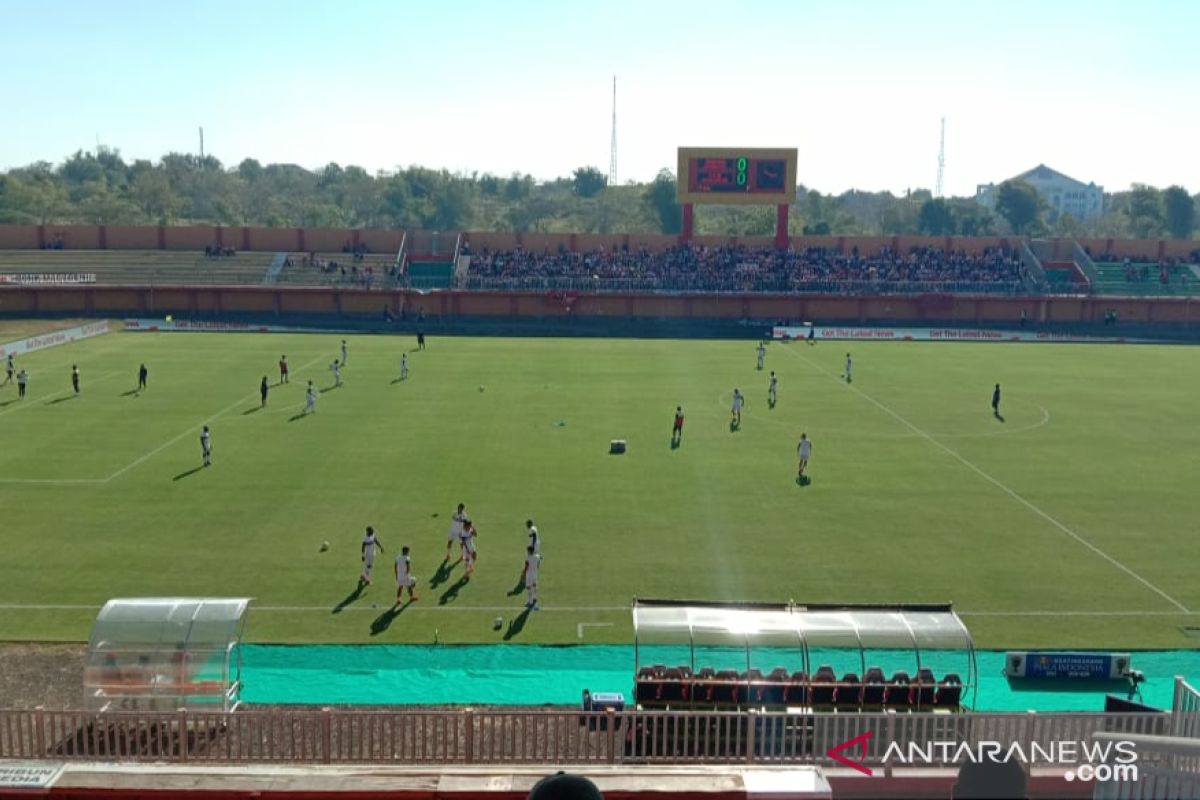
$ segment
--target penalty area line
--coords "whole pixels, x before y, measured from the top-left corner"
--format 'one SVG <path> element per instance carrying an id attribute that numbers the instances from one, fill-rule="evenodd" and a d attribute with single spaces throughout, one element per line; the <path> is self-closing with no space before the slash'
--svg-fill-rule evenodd
<path id="1" fill-rule="evenodd" d="M 1032 512 L 1095 554 L 1149 589 L 1183 613 L 1191 613 L 1187 607 L 1129 567 L 1090 542 L 957 452 L 851 383 L 844 383 L 845 386 L 950 456 L 1005 493 Z M 788 351 L 831 379 L 841 382 L 834 374 L 805 356 L 790 349 Z"/>

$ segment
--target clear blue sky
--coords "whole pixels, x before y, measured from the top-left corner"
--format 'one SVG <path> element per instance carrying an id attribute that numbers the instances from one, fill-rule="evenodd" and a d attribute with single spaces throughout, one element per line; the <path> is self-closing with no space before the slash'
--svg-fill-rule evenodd
<path id="1" fill-rule="evenodd" d="M 541 179 L 563 175 L 580 165 L 608 166 L 612 75 L 618 75 L 619 178 L 645 180 L 674 163 L 677 145 L 797 146 L 800 182 L 823 191 L 930 188 L 935 180 L 940 116 L 947 117 L 946 192 L 973 195 L 975 183 L 998 181 L 1041 163 L 1116 191 L 1135 181 L 1200 191 L 1200 2 L 1115 2 L 1063 0 L 988 2 L 674 2 L 615 0 L 608 2 L 446 2 L 256 0 L 0 0 L 6 39 L 0 53 L 0 167 L 6 168 L 107 144 L 130 159 L 198 149 L 198 127 L 204 125 L 206 151 L 231 166 L 247 157 L 317 167 L 331 161 L 377 170 L 412 164 L 494 173 L 528 172 Z"/>

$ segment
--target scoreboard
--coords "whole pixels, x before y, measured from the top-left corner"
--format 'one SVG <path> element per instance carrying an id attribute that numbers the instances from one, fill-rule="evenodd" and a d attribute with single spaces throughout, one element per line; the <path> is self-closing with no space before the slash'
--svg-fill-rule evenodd
<path id="1" fill-rule="evenodd" d="M 795 193 L 797 162 L 797 149 L 729 148 L 678 148 L 677 200 L 681 203 L 739 204 L 786 204 L 792 202 Z"/>

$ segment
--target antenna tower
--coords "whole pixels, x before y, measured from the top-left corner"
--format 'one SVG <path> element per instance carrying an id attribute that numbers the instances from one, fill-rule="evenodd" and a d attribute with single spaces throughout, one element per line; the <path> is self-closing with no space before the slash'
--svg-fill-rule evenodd
<path id="1" fill-rule="evenodd" d="M 937 198 L 943 197 L 943 186 L 945 155 L 945 117 L 941 117 L 941 129 L 937 174 L 934 196 Z"/>
<path id="2" fill-rule="evenodd" d="M 607 184 L 609 186 L 615 186 L 618 180 L 617 165 L 617 133 L 616 110 L 616 77 L 614 74 L 613 81 L 612 126 L 610 152 L 610 160 Z"/>
<path id="3" fill-rule="evenodd" d="M 199 127 L 199 140 L 200 158 L 202 162 L 204 159 L 204 136 L 203 127 Z"/>

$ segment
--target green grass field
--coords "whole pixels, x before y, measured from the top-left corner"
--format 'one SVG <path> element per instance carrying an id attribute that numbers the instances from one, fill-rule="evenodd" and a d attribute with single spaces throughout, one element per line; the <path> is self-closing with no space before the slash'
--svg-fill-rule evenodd
<path id="1" fill-rule="evenodd" d="M 411 378 L 396 382 L 400 352 L 414 344 L 410 337 L 352 336 L 343 387 L 322 393 L 316 415 L 298 419 L 306 379 L 329 388 L 340 335 L 115 334 L 22 357 L 30 376 L 29 397 L 18 402 L 14 385 L 0 389 L 0 640 L 84 640 L 97 606 L 113 596 L 244 595 L 255 598 L 247 636 L 256 641 L 432 642 L 500 642 L 492 619 L 516 615 L 525 598 L 511 595 L 523 557 L 525 517 L 534 516 L 544 537 L 542 604 L 512 642 L 629 642 L 631 597 L 868 602 L 954 601 L 981 646 L 1184 647 L 1200 644 L 1183 629 L 1200 626 L 1198 448 L 1196 349 L 1180 346 L 1123 346 L 870 343 L 770 344 L 766 364 L 780 375 L 780 404 L 767 409 L 767 372 L 754 369 L 754 342 L 432 338 L 425 352 L 410 352 Z M 465 585 L 459 567 L 433 588 L 452 512 L 462 500 L 479 528 L 480 568 Z M 402 543 L 412 546 L 421 599 L 382 627 L 378 620 L 393 598 L 390 558 Z M 331 613 L 355 588 L 361 531 L 373 524 L 388 550 L 373 586 L 338 613 Z M 292 365 L 292 384 L 272 389 L 268 408 L 258 411 L 257 386 L 285 352 Z M 802 430 L 815 442 L 809 486 L 795 482 L 795 444 Z M 740 430 L 730 429 L 729 397 L 737 385 L 749 399 Z M 198 435 L 203 422 L 212 425 L 215 464 L 202 471 Z M 670 448 L 671 415 L 678 403 L 688 416 L 681 448 Z M 1003 383 L 1005 423 L 991 417 L 991 387 Z M 83 373 L 83 396 L 70 397 L 69 371 L 76 362 Z M 855 382 L 838 378 L 847 348 L 855 354 Z M 141 361 L 150 369 L 148 392 L 132 394 Z M 608 455 L 612 438 L 628 439 L 627 455 Z"/>

